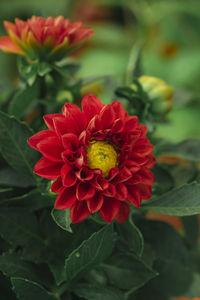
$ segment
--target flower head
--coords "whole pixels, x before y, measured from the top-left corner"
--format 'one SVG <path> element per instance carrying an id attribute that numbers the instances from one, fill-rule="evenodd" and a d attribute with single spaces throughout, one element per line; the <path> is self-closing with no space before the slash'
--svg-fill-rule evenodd
<path id="1" fill-rule="evenodd" d="M 150 198 L 152 193 L 151 187 L 154 182 L 154 177 L 149 169 L 155 164 L 155 159 L 152 153 L 153 147 L 146 136 L 147 130 L 146 126 L 138 124 L 138 118 L 135 116 L 129 116 L 120 102 L 116 101 L 111 104 L 107 105 L 102 104 L 99 99 L 92 95 L 87 95 L 82 101 L 82 112 L 76 105 L 68 103 L 64 105 L 62 114 L 54 114 L 43 116 L 48 129 L 40 132 L 36 134 L 29 139 L 29 145 L 41 152 L 44 156 L 37 163 L 34 169 L 35 173 L 47 179 L 55 179 L 51 188 L 53 192 L 58 193 L 55 203 L 55 209 L 66 209 L 70 207 L 70 216 L 73 223 L 79 222 L 88 217 L 91 213 L 95 213 L 99 211 L 102 217 L 106 222 L 110 222 L 115 218 L 119 223 L 125 221 L 129 213 L 129 205 L 140 207 L 142 199 L 146 200 Z"/>
<path id="2" fill-rule="evenodd" d="M 68 19 L 64 19 L 63 15 L 55 18 L 51 17 L 46 18 L 34 16 L 26 21 L 16 18 L 14 23 L 9 22 L 5 21 L 4 24 L 9 36 L 0 37 L 0 48 L 4 51 L 19 54 L 25 55 L 29 58 L 33 60 L 38 59 L 53 60 L 57 60 L 62 58 L 67 55 L 81 42 L 86 39 L 90 37 L 93 33 L 92 29 L 83 27 L 81 27 L 82 23 L 81 22 L 71 23 Z"/>

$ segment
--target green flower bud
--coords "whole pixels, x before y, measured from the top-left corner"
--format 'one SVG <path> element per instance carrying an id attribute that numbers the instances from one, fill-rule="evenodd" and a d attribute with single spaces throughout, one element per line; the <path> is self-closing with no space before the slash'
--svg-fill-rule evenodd
<path id="1" fill-rule="evenodd" d="M 173 101 L 173 95 L 174 91 L 172 87 L 167 85 L 166 82 L 158 78 L 150 76 L 144 76 L 146 75 L 139 77 L 138 81 L 139 81 L 143 90 L 146 94 L 151 103 L 151 111 L 153 115 L 156 115 L 160 117 L 163 117 L 171 110 Z M 131 88 L 136 89 L 136 85 L 132 83 Z"/>

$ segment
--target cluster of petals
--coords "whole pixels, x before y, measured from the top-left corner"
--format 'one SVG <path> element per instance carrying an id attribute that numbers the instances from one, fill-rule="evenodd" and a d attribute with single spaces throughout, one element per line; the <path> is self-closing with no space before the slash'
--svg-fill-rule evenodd
<path id="1" fill-rule="evenodd" d="M 29 145 L 35 149 L 42 153 L 43 157 L 35 165 L 34 172 L 38 175 L 48 179 L 55 179 L 51 188 L 52 192 L 58 193 L 55 203 L 55 209 L 66 209 L 70 207 L 70 216 L 73 223 L 80 222 L 90 215 L 99 211 L 101 216 L 105 221 L 110 223 L 114 218 L 120 223 L 125 221 L 129 214 L 130 206 L 140 207 L 142 200 L 147 200 L 151 197 L 152 191 L 152 185 L 155 180 L 150 168 L 155 164 L 155 159 L 152 153 L 153 147 L 146 136 L 147 130 L 146 125 L 139 125 L 137 116 L 129 116 L 123 106 L 119 101 L 115 101 L 111 104 L 104 105 L 98 98 L 93 95 L 86 95 L 82 101 L 82 111 L 76 105 L 68 103 L 64 105 L 62 114 L 52 114 L 43 116 L 48 129 L 37 133 L 29 139 Z M 118 149 L 118 162 L 117 166 L 110 169 L 108 176 L 104 177 L 101 169 L 90 169 L 87 157 L 87 148 L 92 141 L 106 141 Z"/>
<path id="2" fill-rule="evenodd" d="M 28 56 L 31 59 L 36 59 L 57 60 L 62 58 L 65 56 L 81 42 L 86 39 L 90 37 L 93 33 L 92 29 L 83 27 L 81 22 L 70 23 L 69 19 L 64 19 L 63 15 L 55 18 L 49 17 L 46 19 L 42 17 L 33 16 L 26 21 L 21 20 L 17 18 L 15 20 L 15 24 L 7 21 L 3 22 L 9 36 L 0 37 L 0 49 L 4 51 Z"/>

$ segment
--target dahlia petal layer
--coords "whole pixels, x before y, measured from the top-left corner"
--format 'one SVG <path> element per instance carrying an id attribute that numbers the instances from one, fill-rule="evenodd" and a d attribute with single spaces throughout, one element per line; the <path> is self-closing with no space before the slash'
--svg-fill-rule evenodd
<path id="1" fill-rule="evenodd" d="M 90 38 L 93 33 L 92 29 L 86 27 L 82 27 L 82 23 L 80 22 L 72 23 L 68 20 L 61 16 L 54 18 L 50 17 L 46 19 L 42 17 L 33 16 L 33 17 L 27 20 L 28 21 L 23 21 L 17 18 L 15 19 L 15 23 L 5 21 L 4 25 L 8 33 L 9 37 L 0 37 L 0 49 L 8 52 L 27 55 L 28 58 L 34 60 L 36 59 L 51 60 L 49 61 L 61 59 L 66 56 L 72 51 L 81 43 L 87 39 Z"/>
<path id="2" fill-rule="evenodd" d="M 152 185 L 156 181 L 150 169 L 155 163 L 155 159 L 152 153 L 153 147 L 146 136 L 147 130 L 145 125 L 139 125 L 137 116 L 129 116 L 120 102 L 116 101 L 108 105 L 104 105 L 96 96 L 88 95 L 82 101 L 82 111 L 74 104 L 66 103 L 63 108 L 62 114 L 54 114 L 43 116 L 48 129 L 37 133 L 29 139 L 29 145 L 41 153 L 43 156 L 36 164 L 34 171 L 38 175 L 48 179 L 55 179 L 52 185 L 52 192 L 58 193 L 55 203 L 55 208 L 60 209 L 65 209 L 70 208 L 70 216 L 73 224 L 84 220 L 91 214 L 99 212 L 102 218 L 109 223 L 115 219 L 120 223 L 126 220 L 130 211 L 130 206 L 140 207 L 142 200 L 147 200 L 151 198 L 152 192 Z M 57 22 L 62 24 L 63 20 L 59 18 Z M 73 28 L 75 33 L 79 25 L 77 23 L 77 28 Z M 38 32 L 34 34 L 39 38 Z M 18 26 L 23 26 L 23 24 L 18 23 Z M 50 18 L 48 22 L 53 22 Z"/>

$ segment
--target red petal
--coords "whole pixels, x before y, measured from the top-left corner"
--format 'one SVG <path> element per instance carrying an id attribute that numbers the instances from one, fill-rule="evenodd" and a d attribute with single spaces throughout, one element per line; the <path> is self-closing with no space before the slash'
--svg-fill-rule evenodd
<path id="1" fill-rule="evenodd" d="M 121 183 L 129 180 L 133 176 L 131 172 L 127 167 L 123 167 L 120 171 L 118 175 L 115 177 L 113 181 L 117 183 Z"/>
<path id="2" fill-rule="evenodd" d="M 156 160 L 153 154 L 149 154 L 148 156 L 148 160 L 146 164 L 145 163 L 145 167 L 150 168 L 154 166 L 156 162 Z"/>
<path id="3" fill-rule="evenodd" d="M 69 132 L 74 132 L 69 123 L 67 119 L 62 115 L 61 115 L 62 117 L 58 116 L 60 117 L 56 117 L 53 119 L 53 123 L 56 133 L 60 136 L 61 136 Z"/>
<path id="4" fill-rule="evenodd" d="M 134 206 L 136 207 L 140 207 L 141 206 L 141 202 L 142 198 L 141 197 L 141 193 L 137 187 L 138 186 L 135 185 L 131 186 L 127 186 L 128 190 L 128 202 Z"/>
<path id="5" fill-rule="evenodd" d="M 95 213 L 100 210 L 103 204 L 104 200 L 104 198 L 102 194 L 98 193 L 92 198 L 87 200 L 87 205 L 90 212 L 91 213 Z"/>
<path id="6" fill-rule="evenodd" d="M 63 118 L 63 115 L 61 114 L 49 114 L 44 116 L 43 117 L 43 118 L 47 126 L 50 130 L 55 131 L 54 122 L 53 124 L 53 119 L 57 117 Z"/>
<path id="7" fill-rule="evenodd" d="M 103 191 L 103 194 L 108 197 L 114 197 L 116 194 L 116 189 L 114 185 L 110 183 L 109 184 L 108 188 Z"/>
<path id="8" fill-rule="evenodd" d="M 73 129 L 73 133 L 80 134 L 86 127 L 86 118 L 84 113 L 79 109 L 77 105 L 69 103 L 66 103 L 63 108 L 63 113 L 65 116 L 68 122 L 67 124 L 71 126 Z"/>
<path id="9" fill-rule="evenodd" d="M 114 101 L 111 105 L 114 111 L 116 119 L 118 119 L 118 118 L 122 120 L 124 120 L 127 116 L 128 115 L 122 104 L 118 101 Z"/>
<path id="10" fill-rule="evenodd" d="M 141 138 L 146 136 L 148 130 L 146 126 L 142 124 L 138 125 L 138 128 L 136 129 L 139 129 L 141 133 L 140 136 Z"/>
<path id="11" fill-rule="evenodd" d="M 63 16 L 57 16 L 54 20 L 54 26 L 58 27 L 59 26 L 63 27 L 64 26 L 64 22 L 67 21 L 69 22 L 70 21 L 66 19 L 65 20 Z"/>
<path id="12" fill-rule="evenodd" d="M 103 125 L 99 117 L 99 115 L 95 115 L 89 122 L 87 128 L 87 130 L 92 131 L 90 132 L 97 131 L 103 128 L 102 125 Z"/>
<path id="13" fill-rule="evenodd" d="M 143 184 L 151 185 L 155 183 L 155 178 L 154 176 L 150 170 L 146 168 L 142 168 L 138 173 L 141 177 L 142 180 L 141 180 Z"/>
<path id="14" fill-rule="evenodd" d="M 136 155 L 142 156 L 149 155 L 153 150 L 153 146 L 149 141 L 147 138 L 143 138 L 139 139 L 132 149 L 135 155 L 138 154 Z"/>
<path id="15" fill-rule="evenodd" d="M 37 150 L 38 150 L 37 148 L 37 144 L 41 141 L 49 137 L 56 136 L 55 132 L 48 130 L 43 130 L 45 131 L 41 131 L 29 138 L 28 143 L 31 147 Z"/>
<path id="16" fill-rule="evenodd" d="M 128 116 L 125 121 L 125 123 L 124 127 L 123 132 L 128 132 L 132 131 L 136 129 L 138 125 L 138 120 L 137 116 Z"/>
<path id="17" fill-rule="evenodd" d="M 141 194 L 142 199 L 145 200 L 149 200 L 151 198 L 152 194 L 152 187 L 147 185 L 145 185 L 141 183 L 142 184 L 138 184 L 137 186 Z"/>
<path id="18" fill-rule="evenodd" d="M 111 128 L 112 125 L 114 121 L 114 112 L 111 105 L 105 105 L 101 110 L 100 114 L 99 112 L 99 117 L 101 129 Z"/>
<path id="19" fill-rule="evenodd" d="M 0 37 L 0 49 L 6 52 L 8 52 L 18 54 L 24 54 L 25 52 L 15 44 L 15 43 L 10 37 L 4 36 L 2 37 Z"/>
<path id="20" fill-rule="evenodd" d="M 47 179 L 55 179 L 58 177 L 60 177 L 60 170 L 62 166 L 62 163 L 54 162 L 44 157 L 37 162 L 34 168 L 34 173 L 38 175 Z"/>
<path id="21" fill-rule="evenodd" d="M 76 135 L 72 133 L 67 133 L 63 135 L 62 138 L 63 146 L 67 149 L 69 149 L 73 151 L 77 149 L 79 143 L 78 139 Z"/>
<path id="22" fill-rule="evenodd" d="M 139 175 L 139 171 L 138 173 L 135 173 L 131 176 L 133 177 L 129 179 L 126 183 L 126 185 L 135 185 L 137 182 L 137 184 L 142 182 L 142 176 Z"/>
<path id="23" fill-rule="evenodd" d="M 85 146 L 86 144 L 87 146 L 91 137 L 91 132 L 87 131 L 83 130 L 85 131 L 81 131 L 83 132 L 79 135 L 79 140 L 80 144 Z"/>
<path id="24" fill-rule="evenodd" d="M 106 179 L 102 178 L 101 174 L 100 176 L 96 176 L 95 178 L 91 183 L 97 190 L 102 191 L 108 188 L 109 183 Z"/>
<path id="25" fill-rule="evenodd" d="M 101 102 L 96 96 L 92 95 L 88 95 L 84 97 L 81 104 L 83 112 L 84 112 L 88 121 L 90 121 L 95 115 L 99 114 L 99 113 L 104 105 Z"/>
<path id="26" fill-rule="evenodd" d="M 139 163 L 136 162 L 131 160 L 128 160 L 122 165 L 127 166 L 125 167 L 133 173 L 137 172 L 141 168 Z"/>
<path id="27" fill-rule="evenodd" d="M 121 202 L 120 207 L 120 209 L 118 213 L 115 218 L 119 224 L 120 223 L 125 222 L 130 212 L 130 208 L 128 204 L 127 203 Z"/>
<path id="28" fill-rule="evenodd" d="M 76 223 L 81 221 L 85 219 L 90 215 L 90 211 L 88 210 L 87 203 L 86 201 L 76 201 L 74 205 L 71 207 L 70 212 L 70 216 L 72 223 Z"/>
<path id="29" fill-rule="evenodd" d="M 116 198 L 119 200 L 125 201 L 127 199 L 128 195 L 128 191 L 125 185 L 121 183 L 119 184 L 117 184 L 116 187 Z"/>
<path id="30" fill-rule="evenodd" d="M 94 196 L 96 191 L 95 188 L 88 183 L 84 183 L 80 182 L 77 186 L 76 193 L 77 199 L 81 201 L 82 200 L 86 200 L 92 198 Z"/>
<path id="31" fill-rule="evenodd" d="M 74 173 L 72 166 L 67 164 L 65 164 L 61 169 L 61 175 L 63 183 L 64 186 L 69 187 L 73 186 L 76 183 L 77 179 L 75 175 L 75 171 Z"/>
<path id="32" fill-rule="evenodd" d="M 76 175 L 78 179 L 84 182 L 85 181 L 89 181 L 93 179 L 94 175 L 94 171 L 87 168 L 87 167 L 82 167 L 78 172 L 77 170 Z"/>
<path id="33" fill-rule="evenodd" d="M 112 127 L 111 134 L 115 134 L 120 132 L 123 131 L 124 127 L 124 122 L 120 119 L 118 119 L 114 121 Z"/>
<path id="34" fill-rule="evenodd" d="M 27 26 L 27 22 L 22 20 L 18 18 L 15 18 L 16 27 L 17 27 L 19 33 L 21 34 L 22 30 Z"/>
<path id="35" fill-rule="evenodd" d="M 116 177 L 119 173 L 121 171 L 117 168 L 112 168 L 111 170 L 110 168 L 109 174 L 107 180 L 110 181 L 111 181 L 116 178 Z"/>
<path id="36" fill-rule="evenodd" d="M 51 190 L 53 193 L 57 193 L 61 190 L 63 186 L 61 178 L 56 179 L 54 182 L 53 182 L 51 186 Z"/>
<path id="37" fill-rule="evenodd" d="M 73 42 L 71 44 L 73 45 L 83 40 L 84 39 L 88 38 L 94 33 L 92 29 L 90 28 L 81 28 L 78 30 L 77 31 L 73 39 Z"/>
<path id="38" fill-rule="evenodd" d="M 63 188 L 63 189 L 59 194 L 56 199 L 55 204 L 56 205 L 54 205 L 56 209 L 66 209 L 70 207 L 75 203 L 76 199 L 75 188 L 73 187 L 71 188 Z"/>
<path id="39" fill-rule="evenodd" d="M 71 35 L 75 33 L 81 26 L 82 24 L 82 22 L 74 22 L 76 23 L 72 23 L 68 25 L 68 33 L 70 36 L 71 38 Z"/>
<path id="40" fill-rule="evenodd" d="M 145 167 L 148 162 L 148 157 L 146 156 L 138 156 L 135 152 L 131 152 L 130 154 L 130 158 L 139 165 L 140 165 L 140 167 L 145 165 Z"/>
<path id="41" fill-rule="evenodd" d="M 29 26 L 33 34 L 35 39 L 40 43 L 42 43 L 43 35 L 44 32 L 43 29 L 40 24 L 35 22 L 36 23 L 30 22 L 29 21 Z"/>
<path id="42" fill-rule="evenodd" d="M 4 25 L 6 29 L 6 30 L 8 33 L 8 35 L 10 31 L 16 35 L 17 36 L 19 36 L 19 34 L 16 24 L 10 23 L 12 22 L 4 21 Z"/>
<path id="43" fill-rule="evenodd" d="M 53 137 L 49 137 L 39 142 L 37 145 L 38 150 L 47 158 L 54 161 L 62 161 L 61 154 L 63 150 L 64 150 L 62 145 L 58 137 L 56 136 L 51 136 Z"/>
<path id="44" fill-rule="evenodd" d="M 74 165 L 76 160 L 76 157 L 74 156 L 74 152 L 70 151 L 72 150 L 66 149 L 68 150 L 63 151 L 61 155 L 64 162 L 70 165 Z"/>
<path id="45" fill-rule="evenodd" d="M 79 148 L 79 152 L 78 157 L 76 157 L 75 163 L 76 167 L 80 168 L 84 166 L 82 165 L 86 165 L 88 164 L 87 159 L 86 150 L 83 148 Z"/>
<path id="46" fill-rule="evenodd" d="M 120 207 L 120 201 L 114 198 L 104 198 L 104 202 L 100 211 L 100 213 L 102 217 L 106 222 L 110 223 L 115 218 L 119 211 Z"/>

